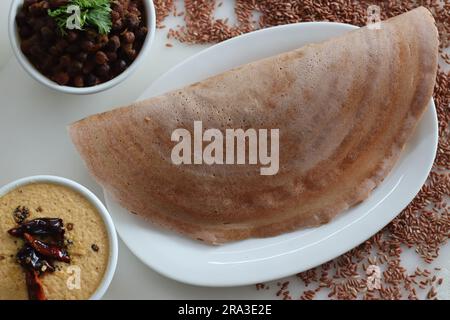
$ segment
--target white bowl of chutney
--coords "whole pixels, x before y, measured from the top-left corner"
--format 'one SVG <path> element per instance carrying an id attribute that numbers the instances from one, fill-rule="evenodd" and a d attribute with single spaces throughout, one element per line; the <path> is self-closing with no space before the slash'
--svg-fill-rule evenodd
<path id="1" fill-rule="evenodd" d="M 7 231 L 18 226 L 14 212 L 18 210 L 28 211 L 29 215 L 25 222 L 38 218 L 59 218 L 63 220 L 65 241 L 70 259 L 70 263 L 54 262 L 56 271 L 43 273 L 40 277 L 46 298 L 59 300 L 68 299 L 85 299 L 98 300 L 103 296 L 110 284 L 116 268 L 118 256 L 118 242 L 115 228 L 112 220 L 107 210 L 101 201 L 90 191 L 85 187 L 71 180 L 57 176 L 41 175 L 23 178 L 12 182 L 0 188 L 0 241 L 3 245 L 0 249 L 0 274 L 8 275 L 0 280 L 0 299 L 26 299 L 30 297 L 27 290 L 24 268 L 17 262 L 16 254 L 26 241 L 9 235 Z"/>

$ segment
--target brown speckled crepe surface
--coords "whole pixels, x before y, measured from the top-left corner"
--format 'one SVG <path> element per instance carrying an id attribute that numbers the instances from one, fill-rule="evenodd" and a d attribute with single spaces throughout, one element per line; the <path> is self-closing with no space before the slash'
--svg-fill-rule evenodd
<path id="1" fill-rule="evenodd" d="M 387 176 L 430 101 L 436 77 L 438 56 L 438 36 L 431 13 L 422 7 L 381 23 L 381 29 L 361 28 L 325 42 L 311 45 L 242 66 L 178 90 L 105 113 L 92 116 L 70 125 L 71 137 L 92 175 L 107 190 L 127 209 L 157 224 L 196 239 L 215 244 L 255 237 L 273 236 L 307 226 L 316 226 L 327 222 L 341 212 L 367 198 L 370 192 Z M 171 151 L 175 143 L 170 140 L 175 128 L 185 128 L 192 132 L 195 120 L 203 120 L 203 128 L 280 129 L 280 170 L 275 176 L 260 176 L 260 165 L 174 165 L 171 161 Z"/>

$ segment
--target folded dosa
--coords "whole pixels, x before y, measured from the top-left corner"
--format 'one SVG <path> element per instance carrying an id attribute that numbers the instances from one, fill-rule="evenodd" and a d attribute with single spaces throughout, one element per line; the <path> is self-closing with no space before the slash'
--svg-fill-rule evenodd
<path id="1" fill-rule="evenodd" d="M 436 76 L 438 56 L 438 36 L 431 13 L 422 7 L 381 23 L 380 29 L 364 27 L 319 44 L 314 44 L 245 65 L 183 88 L 79 121 L 70 126 L 70 136 L 92 175 L 125 208 L 157 224 L 196 239 L 215 244 L 253 237 L 273 236 L 303 227 L 324 224 L 344 210 L 362 201 L 386 177 L 431 99 Z M 272 176 L 261 175 L 257 165 L 174 165 L 170 159 L 174 143 L 170 137 L 175 128 L 185 128 L 191 132 L 194 121 L 202 121 L 205 129 L 247 128 L 264 129 L 279 128 L 279 173 Z"/>

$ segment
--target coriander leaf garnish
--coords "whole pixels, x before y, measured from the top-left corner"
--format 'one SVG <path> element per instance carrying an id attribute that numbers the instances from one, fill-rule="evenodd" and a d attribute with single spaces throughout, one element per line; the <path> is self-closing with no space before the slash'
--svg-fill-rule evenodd
<path id="1" fill-rule="evenodd" d="M 97 28 L 100 34 L 108 34 L 110 31 L 112 26 L 110 0 L 70 0 L 67 4 L 53 10 L 49 9 L 47 14 L 54 19 L 57 25 L 59 30 L 63 35 L 67 33 L 67 21 L 72 15 L 72 13 L 67 12 L 68 7 L 74 5 L 80 7 L 80 26 L 82 29 L 86 26 Z"/>

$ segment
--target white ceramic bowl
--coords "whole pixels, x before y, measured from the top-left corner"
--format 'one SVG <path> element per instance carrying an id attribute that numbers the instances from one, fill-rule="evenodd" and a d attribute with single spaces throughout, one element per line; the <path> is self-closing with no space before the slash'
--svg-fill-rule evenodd
<path id="1" fill-rule="evenodd" d="M 62 86 L 51 80 L 45 76 L 32 65 L 20 49 L 20 40 L 15 19 L 17 13 L 20 9 L 23 3 L 23 0 L 13 0 L 10 8 L 8 25 L 9 33 L 9 37 L 12 49 L 16 57 L 21 65 L 29 75 L 42 84 L 50 88 L 60 92 L 72 94 L 77 94 L 81 95 L 97 93 L 108 89 L 117 85 L 126 79 L 133 73 L 146 57 L 151 47 L 154 38 L 156 26 L 156 16 L 154 6 L 152 0 L 143 0 L 145 6 L 145 10 L 148 33 L 140 52 L 137 57 L 133 62 L 126 70 L 116 77 L 108 81 L 95 86 L 79 88 L 68 86 Z"/>
<path id="2" fill-rule="evenodd" d="M 107 210 L 101 201 L 90 191 L 85 187 L 71 180 L 64 178 L 55 176 L 43 175 L 38 176 L 33 176 L 20 179 L 12 182 L 0 188 L 0 197 L 19 187 L 33 183 L 52 183 L 61 185 L 72 189 L 79 193 L 92 203 L 92 205 L 96 208 L 102 219 L 105 225 L 108 237 L 110 249 L 108 263 L 104 276 L 99 286 L 90 298 L 90 300 L 98 300 L 102 298 L 111 283 L 116 268 L 118 257 L 118 243 L 116 231 L 112 220 Z"/>

